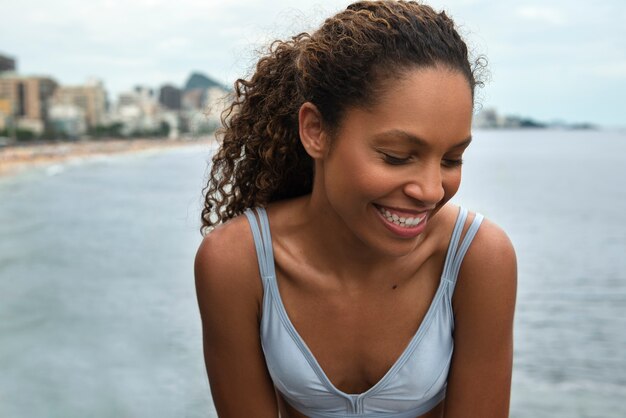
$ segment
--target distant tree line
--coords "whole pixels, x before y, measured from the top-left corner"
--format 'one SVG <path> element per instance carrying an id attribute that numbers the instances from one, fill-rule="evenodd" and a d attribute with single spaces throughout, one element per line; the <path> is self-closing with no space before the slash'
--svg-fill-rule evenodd
<path id="1" fill-rule="evenodd" d="M 107 125 L 98 125 L 87 130 L 87 136 L 91 139 L 99 139 L 110 138 L 123 139 L 146 138 L 163 138 L 169 136 L 171 128 L 167 122 L 162 121 L 157 129 L 151 130 L 136 130 L 125 134 L 123 131 L 123 123 L 117 122 Z M 37 141 L 56 141 L 54 140 L 67 141 L 76 140 L 77 138 L 70 137 L 67 133 L 57 130 L 50 126 L 43 133 L 39 134 L 31 130 L 19 128 L 11 129 L 0 129 L 0 137 L 15 138 L 16 141 L 23 143 Z"/>

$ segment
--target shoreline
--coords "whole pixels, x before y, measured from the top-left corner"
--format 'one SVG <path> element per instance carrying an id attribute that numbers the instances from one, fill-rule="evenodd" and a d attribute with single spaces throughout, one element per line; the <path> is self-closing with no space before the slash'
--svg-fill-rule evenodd
<path id="1" fill-rule="evenodd" d="M 107 139 L 71 142 L 60 142 L 12 145 L 0 148 L 0 178 L 14 175 L 29 168 L 64 162 L 79 158 L 91 158 L 99 156 L 131 153 L 157 149 L 177 148 L 203 144 L 209 146 L 215 142 L 213 135 L 190 140 L 184 139 L 150 139 L 146 138 L 132 139 Z"/>

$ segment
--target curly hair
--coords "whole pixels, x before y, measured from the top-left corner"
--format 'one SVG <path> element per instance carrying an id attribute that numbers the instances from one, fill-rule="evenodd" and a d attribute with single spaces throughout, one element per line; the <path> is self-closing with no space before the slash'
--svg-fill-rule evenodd
<path id="1" fill-rule="evenodd" d="M 313 181 L 313 161 L 299 141 L 298 112 L 303 103 L 311 101 L 319 110 L 325 128 L 332 132 L 336 130 L 346 109 L 354 106 L 365 107 L 372 106 L 387 81 L 394 80 L 410 69 L 440 66 L 464 74 L 474 96 L 475 87 L 482 84 L 479 76 L 486 63 L 482 57 L 470 63 L 467 46 L 457 31 L 454 22 L 443 12 L 437 13 L 431 7 L 412 1 L 360 1 L 352 4 L 345 10 L 327 19 L 316 32 L 298 34 L 287 41 L 275 40 L 258 63 L 250 80 L 238 79 L 234 86 L 234 100 L 222 115 L 221 146 L 213 158 L 207 186 L 202 190 L 205 195 L 201 232 L 205 234 L 217 225 L 242 213 L 246 208 L 265 205 L 274 201 L 305 195 L 311 192 Z"/>

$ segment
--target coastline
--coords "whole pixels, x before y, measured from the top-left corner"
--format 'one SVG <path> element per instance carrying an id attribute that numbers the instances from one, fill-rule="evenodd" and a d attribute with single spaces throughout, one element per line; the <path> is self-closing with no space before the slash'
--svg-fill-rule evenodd
<path id="1" fill-rule="evenodd" d="M 131 153 L 149 150 L 191 146 L 204 144 L 209 146 L 215 142 L 214 135 L 200 137 L 196 139 L 151 139 L 147 138 L 131 139 L 109 139 L 69 142 L 59 142 L 13 145 L 0 148 L 0 177 L 10 176 L 29 168 L 63 162 L 78 158 L 90 158 L 105 155 Z"/>

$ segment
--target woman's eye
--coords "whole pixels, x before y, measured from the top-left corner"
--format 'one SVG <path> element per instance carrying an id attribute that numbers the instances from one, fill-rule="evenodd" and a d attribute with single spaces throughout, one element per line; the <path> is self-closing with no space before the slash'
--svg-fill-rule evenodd
<path id="1" fill-rule="evenodd" d="M 392 165 L 401 165 L 407 163 L 410 159 L 410 157 L 399 157 L 391 155 L 386 153 L 382 153 L 385 162 Z"/>
<path id="2" fill-rule="evenodd" d="M 459 158 L 460 159 L 443 159 L 442 161 L 442 165 L 446 167 L 458 167 L 462 165 L 463 163 L 463 159 Z"/>

